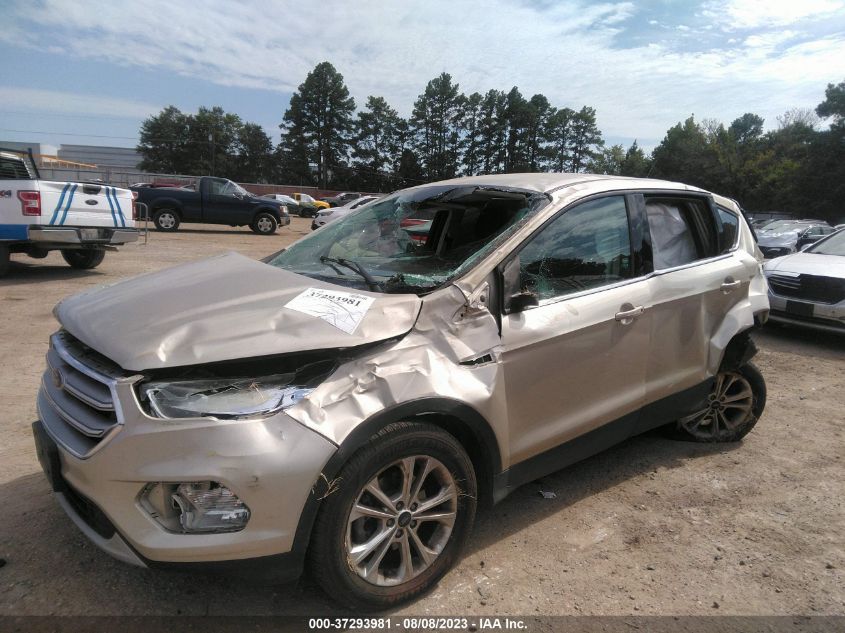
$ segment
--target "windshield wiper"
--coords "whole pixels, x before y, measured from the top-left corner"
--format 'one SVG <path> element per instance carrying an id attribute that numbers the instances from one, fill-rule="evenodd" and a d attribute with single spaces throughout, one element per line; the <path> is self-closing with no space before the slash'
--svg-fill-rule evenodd
<path id="1" fill-rule="evenodd" d="M 359 263 L 341 258 L 334 258 L 326 256 L 320 256 L 320 262 L 325 264 L 334 263 L 345 267 L 357 273 L 365 280 L 371 291 L 376 291 L 383 292 L 381 284 L 374 279 Z"/>

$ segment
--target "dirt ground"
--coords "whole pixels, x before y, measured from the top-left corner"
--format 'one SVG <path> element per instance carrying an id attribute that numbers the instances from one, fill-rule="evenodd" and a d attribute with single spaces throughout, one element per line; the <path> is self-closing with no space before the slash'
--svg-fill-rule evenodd
<path id="1" fill-rule="evenodd" d="M 741 443 L 717 447 L 675 442 L 649 433 L 523 488 L 478 519 L 466 556 L 433 592 L 396 614 L 663 615 L 845 614 L 845 370 L 845 337 L 772 327 L 754 335 L 761 350 L 756 360 L 768 383 L 768 406 L 757 428 Z M 257 258 L 272 253 L 307 231 L 310 220 L 295 218 L 292 225 L 271 238 L 254 235 L 249 230 L 201 226 L 171 234 L 151 233 L 147 245 L 130 245 L 111 255 L 94 272 L 73 271 L 55 253 L 41 261 L 14 255 L 11 273 L 0 282 L 0 434 L 0 506 L 3 518 L 0 531 L 0 615 L 52 614 L 71 615 L 279 614 L 322 615 L 333 605 L 308 579 L 289 586 L 257 586 L 233 579 L 142 570 L 114 561 L 87 541 L 55 503 L 35 456 L 30 429 L 49 334 L 58 328 L 50 310 L 63 296 L 140 273 L 232 250 Z M 558 495 L 553 500 L 541 497 L 539 486 Z"/>

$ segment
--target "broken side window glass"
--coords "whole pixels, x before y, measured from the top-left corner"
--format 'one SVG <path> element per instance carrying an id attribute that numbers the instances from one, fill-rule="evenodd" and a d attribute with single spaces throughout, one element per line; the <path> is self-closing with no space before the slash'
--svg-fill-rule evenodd
<path id="1" fill-rule="evenodd" d="M 540 301 L 552 299 L 591 288 L 621 281 L 631 276 L 631 252 L 626 209 L 624 196 L 614 196 L 586 202 L 570 209 L 555 219 L 538 233 L 519 253 L 520 271 L 520 290 L 536 294 Z"/>

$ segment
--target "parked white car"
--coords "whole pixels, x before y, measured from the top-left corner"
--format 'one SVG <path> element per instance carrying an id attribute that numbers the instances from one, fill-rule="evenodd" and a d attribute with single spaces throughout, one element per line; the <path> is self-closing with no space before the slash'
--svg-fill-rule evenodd
<path id="1" fill-rule="evenodd" d="M 380 198 L 380 196 L 362 196 L 362 197 L 351 200 L 342 206 L 322 210 L 318 212 L 311 225 L 312 230 L 316 230 L 328 223 L 344 217 L 354 210 Z"/>
<path id="2" fill-rule="evenodd" d="M 12 253 L 24 253 L 34 258 L 44 258 L 50 250 L 60 250 L 65 261 L 75 269 L 92 269 L 102 262 L 106 251 L 138 239 L 138 232 L 135 227 L 136 209 L 131 191 L 99 183 L 56 182 L 41 180 L 36 166 L 30 155 L 19 151 L 0 148 L 0 277 L 7 273 Z"/>
<path id="3" fill-rule="evenodd" d="M 841 230 L 807 247 L 804 251 L 767 261 L 764 265 L 764 272 L 769 282 L 770 320 L 777 322 L 802 326 L 820 330 L 845 333 L 845 231 Z"/>

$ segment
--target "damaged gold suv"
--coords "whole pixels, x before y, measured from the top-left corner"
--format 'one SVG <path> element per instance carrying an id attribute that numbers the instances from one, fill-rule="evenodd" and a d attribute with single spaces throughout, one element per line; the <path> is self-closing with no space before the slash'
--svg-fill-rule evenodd
<path id="1" fill-rule="evenodd" d="M 138 566 L 230 570 L 280 579 L 297 577 L 306 566 L 333 597 L 353 606 L 382 608 L 412 598 L 434 585 L 458 559 L 470 533 L 478 503 L 496 503 L 516 487 L 648 429 L 664 425 L 680 438 L 706 442 L 737 441 L 752 429 L 765 406 L 765 381 L 749 361 L 755 350 L 747 332 L 768 316 L 767 288 L 754 238 L 737 204 L 693 187 L 668 182 L 575 174 L 527 174 L 463 178 L 400 191 L 364 207 L 259 263 L 234 253 L 192 263 L 67 298 L 55 310 L 62 327 L 52 338 L 33 428 L 40 459 L 61 506 L 84 533 L 107 553 Z"/>

